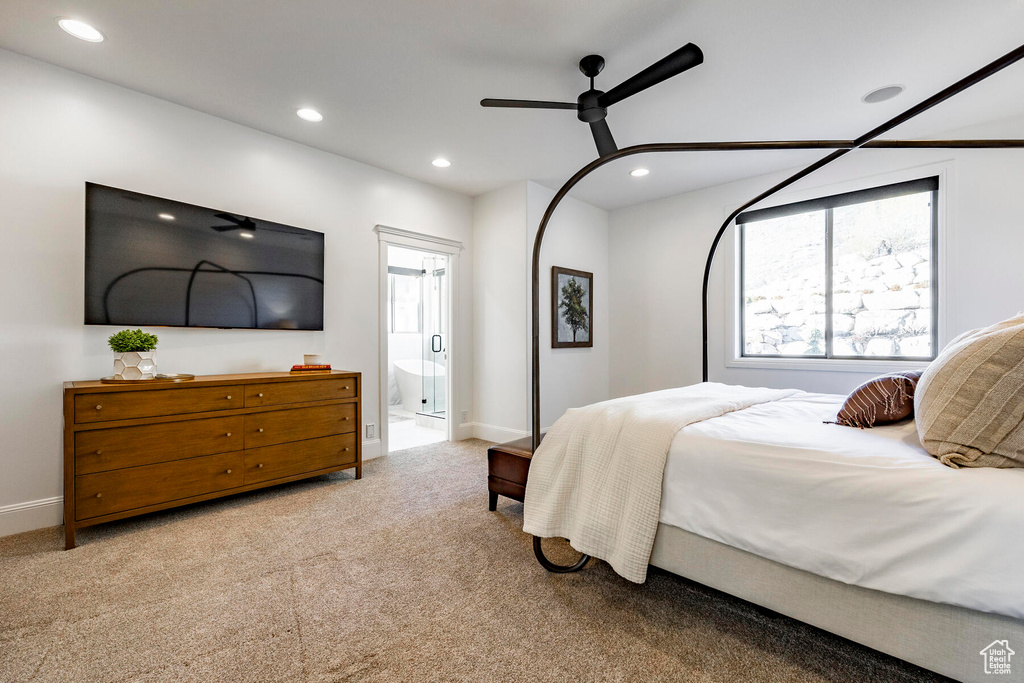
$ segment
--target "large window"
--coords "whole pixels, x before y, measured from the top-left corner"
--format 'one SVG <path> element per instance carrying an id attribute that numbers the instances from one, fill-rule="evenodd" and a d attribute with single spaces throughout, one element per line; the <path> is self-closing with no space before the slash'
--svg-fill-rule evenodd
<path id="1" fill-rule="evenodd" d="M 741 346 L 742 356 L 863 359 L 933 359 L 937 342 L 937 176 L 924 179 L 743 213 L 738 218 L 741 246 Z"/>

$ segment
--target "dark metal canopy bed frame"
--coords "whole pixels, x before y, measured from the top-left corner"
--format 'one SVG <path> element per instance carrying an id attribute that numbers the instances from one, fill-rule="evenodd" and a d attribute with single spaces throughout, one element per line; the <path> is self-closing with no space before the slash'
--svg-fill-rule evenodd
<path id="1" fill-rule="evenodd" d="M 935 671 L 963 680 L 985 680 L 979 661 L 965 661 L 961 655 L 976 642 L 1008 638 L 1024 647 L 1024 620 L 857 587 L 795 569 L 671 526 L 660 523 L 649 563 L 704 584 Z M 532 444 L 534 452 L 541 442 L 540 381 L 540 256 L 545 234 L 553 213 L 572 188 L 597 169 L 613 161 L 638 154 L 678 152 L 824 149 L 833 151 L 736 208 L 721 225 L 710 246 L 703 275 L 702 296 L 702 380 L 708 382 L 708 306 L 710 277 L 716 251 L 728 227 L 742 212 L 857 149 L 969 149 L 1024 148 L 1023 139 L 921 140 L 880 140 L 876 138 L 1024 58 L 1024 44 L 853 140 L 759 141 L 658 143 L 636 145 L 607 153 L 578 170 L 554 195 L 540 222 L 532 255 Z M 539 537 L 533 537 L 536 559 L 549 571 L 562 573 L 581 570 L 590 558 L 585 554 L 571 566 L 552 563 L 544 554 Z"/>

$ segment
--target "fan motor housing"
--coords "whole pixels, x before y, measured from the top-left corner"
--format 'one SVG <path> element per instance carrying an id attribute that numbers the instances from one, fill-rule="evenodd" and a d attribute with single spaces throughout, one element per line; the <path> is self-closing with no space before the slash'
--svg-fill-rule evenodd
<path id="1" fill-rule="evenodd" d="M 577 102 L 578 109 L 577 114 L 579 120 L 588 123 L 596 122 L 607 117 L 607 109 L 598 105 L 598 98 L 605 93 L 595 89 L 591 89 L 579 95 Z"/>

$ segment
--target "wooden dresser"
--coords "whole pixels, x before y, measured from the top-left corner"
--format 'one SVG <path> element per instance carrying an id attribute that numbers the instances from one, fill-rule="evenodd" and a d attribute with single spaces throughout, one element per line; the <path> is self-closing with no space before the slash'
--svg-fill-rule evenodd
<path id="1" fill-rule="evenodd" d="M 335 371 L 315 374 L 266 373 L 204 376 L 185 382 L 106 384 L 96 381 L 64 383 L 64 516 L 66 549 L 75 547 L 75 529 L 355 467 L 355 478 L 361 478 L 361 373 Z"/>

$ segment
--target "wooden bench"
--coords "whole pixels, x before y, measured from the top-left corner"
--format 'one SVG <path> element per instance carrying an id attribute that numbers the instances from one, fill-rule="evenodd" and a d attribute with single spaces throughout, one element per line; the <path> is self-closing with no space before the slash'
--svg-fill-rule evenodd
<path id="1" fill-rule="evenodd" d="M 489 511 L 496 511 L 497 497 L 502 495 L 520 502 L 524 501 L 527 479 L 533 452 L 531 435 L 517 440 L 492 446 L 488 450 L 488 473 Z"/>

